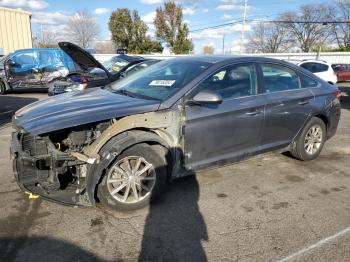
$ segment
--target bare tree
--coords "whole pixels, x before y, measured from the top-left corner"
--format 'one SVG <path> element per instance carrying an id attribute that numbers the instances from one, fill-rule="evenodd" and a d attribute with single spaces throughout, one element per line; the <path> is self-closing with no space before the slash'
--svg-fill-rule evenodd
<path id="1" fill-rule="evenodd" d="M 341 23 L 339 24 L 334 24 L 332 28 L 333 30 L 333 35 L 337 43 L 339 48 L 344 49 L 350 49 L 350 24 L 348 23 Z M 350 1 L 348 0 L 338 0 L 336 4 L 338 16 L 338 20 L 343 21 L 350 21 Z"/>
<path id="2" fill-rule="evenodd" d="M 46 29 L 41 28 L 37 33 L 34 39 L 34 46 L 41 48 L 44 48 L 57 47 L 58 38 L 57 35 L 53 31 L 46 28 Z"/>
<path id="3" fill-rule="evenodd" d="M 102 42 L 97 42 L 94 48 L 96 53 L 101 54 L 114 54 L 116 52 L 116 48 L 114 43 L 111 41 L 106 41 Z"/>
<path id="4" fill-rule="evenodd" d="M 331 34 L 331 29 L 332 25 L 323 23 L 321 22 L 326 21 L 330 21 L 334 19 L 335 12 L 333 8 L 329 6 L 323 5 L 302 5 L 298 11 L 290 12 L 285 13 L 282 17 L 282 19 L 287 21 L 290 23 L 284 23 L 284 27 L 289 31 L 291 35 L 295 40 L 300 49 L 304 52 L 308 52 L 314 48 L 324 44 L 330 38 Z"/>
<path id="5" fill-rule="evenodd" d="M 206 55 L 213 54 L 215 50 L 213 46 L 211 45 L 205 45 L 203 48 L 203 49 L 202 53 Z"/>
<path id="6" fill-rule="evenodd" d="M 78 11 L 76 14 L 69 18 L 65 30 L 67 39 L 75 43 L 84 48 L 89 47 L 92 43 L 99 35 L 100 29 L 95 19 L 91 17 L 91 15 L 85 11 Z"/>
<path id="7" fill-rule="evenodd" d="M 252 27 L 252 31 L 248 38 L 247 48 L 248 52 L 257 53 L 257 52 L 262 53 L 274 53 L 287 51 L 290 48 L 292 40 L 289 36 L 287 29 L 279 23 L 271 23 L 261 22 Z"/>

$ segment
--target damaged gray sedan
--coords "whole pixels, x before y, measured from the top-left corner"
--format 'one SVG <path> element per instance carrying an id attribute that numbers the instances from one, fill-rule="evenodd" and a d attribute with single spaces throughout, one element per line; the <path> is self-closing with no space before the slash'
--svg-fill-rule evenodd
<path id="1" fill-rule="evenodd" d="M 239 161 L 248 157 L 273 150 L 290 151 L 293 156 L 301 160 L 313 160 L 319 155 L 325 142 L 335 134 L 340 116 L 339 90 L 305 70 L 283 61 L 264 58 L 203 56 L 179 58 L 163 61 L 103 89 L 94 88 L 48 98 L 32 104 L 16 112 L 13 122 L 14 129 L 11 148 L 15 176 L 21 189 L 63 204 L 78 206 L 94 206 L 97 202 L 117 210 L 130 210 L 140 208 L 158 197 L 168 182 L 176 178 L 194 173 L 197 169 Z"/>

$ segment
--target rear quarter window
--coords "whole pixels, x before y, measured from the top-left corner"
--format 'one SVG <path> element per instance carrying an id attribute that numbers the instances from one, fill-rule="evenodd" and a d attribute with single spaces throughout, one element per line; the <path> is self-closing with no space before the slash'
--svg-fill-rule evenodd
<path id="1" fill-rule="evenodd" d="M 300 75 L 300 77 L 302 88 L 313 88 L 318 87 L 318 82 L 310 77 L 305 75 Z"/>

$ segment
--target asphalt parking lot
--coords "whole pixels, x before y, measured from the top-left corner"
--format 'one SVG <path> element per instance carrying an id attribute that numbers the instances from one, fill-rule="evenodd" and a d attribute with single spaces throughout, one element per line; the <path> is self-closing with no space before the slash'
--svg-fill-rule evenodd
<path id="1" fill-rule="evenodd" d="M 13 111 L 24 105 L 48 96 L 44 93 L 11 93 L 0 97 L 0 261 L 202 261 L 350 261 L 350 84 L 341 84 L 344 95 L 342 99 L 342 116 L 337 135 L 327 142 L 321 155 L 317 160 L 310 162 L 301 162 L 282 154 L 274 153 L 262 156 L 234 165 L 199 172 L 196 176 L 180 179 L 172 183 L 160 203 L 138 211 L 127 213 L 118 213 L 98 207 L 94 209 L 78 209 L 62 206 L 39 199 L 30 199 L 20 191 L 13 177 L 9 153 L 11 128 L 9 124 Z"/>

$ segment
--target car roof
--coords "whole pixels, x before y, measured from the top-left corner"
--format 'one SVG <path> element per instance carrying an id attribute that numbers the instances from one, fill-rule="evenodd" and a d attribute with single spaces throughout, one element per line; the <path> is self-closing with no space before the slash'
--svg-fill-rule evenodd
<path id="1" fill-rule="evenodd" d="M 37 51 L 41 50 L 48 51 L 56 51 L 58 50 L 63 51 L 59 48 L 30 48 L 28 49 L 19 49 L 13 52 L 13 53 L 17 52 L 26 51 Z"/>
<path id="2" fill-rule="evenodd" d="M 317 63 L 329 65 L 331 64 L 326 61 L 322 60 L 310 59 L 306 59 L 308 60 L 304 60 L 300 62 L 300 64 L 305 63 L 311 62 L 313 63 Z"/>
<path id="3" fill-rule="evenodd" d="M 229 63 L 232 62 L 253 62 L 251 61 L 260 62 L 276 62 L 290 65 L 291 63 L 278 59 L 276 59 L 265 57 L 254 56 L 226 55 L 192 55 L 190 56 L 184 56 L 173 58 L 172 59 L 180 60 L 185 61 L 193 61 L 209 63 L 213 64 L 225 62 Z"/>

